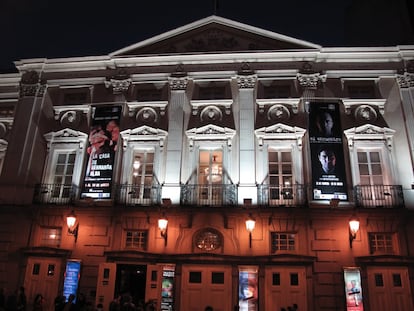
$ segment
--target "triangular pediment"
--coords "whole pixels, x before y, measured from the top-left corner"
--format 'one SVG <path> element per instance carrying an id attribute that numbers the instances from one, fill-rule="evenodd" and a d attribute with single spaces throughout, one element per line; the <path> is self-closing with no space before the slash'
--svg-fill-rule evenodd
<path id="1" fill-rule="evenodd" d="M 198 128 L 194 128 L 186 131 L 187 136 L 190 138 L 197 139 L 195 138 L 201 139 L 204 137 L 208 138 L 217 137 L 221 137 L 226 138 L 233 137 L 235 134 L 235 130 L 229 128 L 217 126 L 212 124 L 210 124 Z"/>
<path id="2" fill-rule="evenodd" d="M 58 143 L 75 142 L 86 141 L 88 135 L 82 132 L 74 130 L 69 128 L 65 128 L 56 132 L 52 132 L 44 134 L 45 140 L 49 143 Z"/>
<path id="3" fill-rule="evenodd" d="M 276 33 L 251 26 L 213 15 L 140 42 L 114 52 L 109 55 L 114 56 L 118 56 L 154 54 L 170 54 L 227 52 L 283 50 L 300 49 L 317 49 L 322 48 L 318 45 Z"/>
<path id="4" fill-rule="evenodd" d="M 380 127 L 370 124 L 366 124 L 361 126 L 348 129 L 344 131 L 344 133 L 349 140 L 349 138 L 360 139 L 383 139 L 387 137 L 391 137 L 395 134 L 395 130 L 388 128 L 384 127 Z"/>
<path id="5" fill-rule="evenodd" d="M 306 132 L 306 130 L 299 127 L 293 127 L 281 123 L 277 123 L 268 127 L 263 127 L 256 130 L 255 131 L 256 136 L 259 138 L 270 139 L 275 138 L 282 139 L 280 138 L 291 139 L 295 139 L 303 137 Z"/>
<path id="6" fill-rule="evenodd" d="M 167 137 L 167 132 L 163 130 L 144 125 L 133 129 L 129 129 L 121 132 L 120 134 L 122 138 L 125 143 L 133 141 L 144 140 L 163 140 Z"/>

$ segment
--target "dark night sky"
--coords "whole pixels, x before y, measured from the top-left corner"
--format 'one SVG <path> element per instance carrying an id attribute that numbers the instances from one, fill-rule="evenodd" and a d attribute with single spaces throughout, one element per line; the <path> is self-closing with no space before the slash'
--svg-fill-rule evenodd
<path id="1" fill-rule="evenodd" d="M 82 0 L 63 1 L 49 0 L 0 0 L 0 73 L 15 71 L 13 61 L 21 59 L 41 57 L 50 58 L 60 57 L 105 55 L 121 48 L 214 14 L 214 0 L 178 0 L 174 1 L 112 0 Z M 296 0 L 273 1 L 269 0 L 219 0 L 217 15 L 254 26 L 307 41 L 324 46 L 346 46 L 414 44 L 412 24 L 408 21 L 412 14 L 414 1 L 400 0 L 343 0 L 339 1 L 325 0 L 310 1 Z M 402 15 L 407 16 L 404 26 Z"/>

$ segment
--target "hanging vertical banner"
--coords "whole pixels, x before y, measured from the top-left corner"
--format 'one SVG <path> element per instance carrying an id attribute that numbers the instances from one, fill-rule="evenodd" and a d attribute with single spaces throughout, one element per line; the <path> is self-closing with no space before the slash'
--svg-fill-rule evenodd
<path id="1" fill-rule="evenodd" d="M 81 262 L 78 260 L 68 260 L 66 264 L 66 268 L 64 276 L 63 295 L 65 296 L 66 300 L 66 302 L 71 294 L 75 295 L 75 297 L 77 296 L 77 292 L 79 281 L 80 276 Z M 76 297 L 74 301 L 76 302 Z"/>
<path id="2" fill-rule="evenodd" d="M 309 137 L 311 154 L 312 168 L 312 185 L 313 199 L 317 200 L 322 199 L 330 200 L 331 199 L 348 200 L 346 182 L 344 155 L 342 137 L 342 130 L 340 122 L 339 103 L 311 102 L 309 108 Z"/>
<path id="3" fill-rule="evenodd" d="M 239 311 L 254 311 L 258 310 L 258 277 L 256 268 L 244 268 L 239 271 Z"/>
<path id="4" fill-rule="evenodd" d="M 117 147 L 120 129 L 119 124 L 121 116 L 121 106 L 99 106 L 92 108 L 92 112 L 91 127 L 89 135 L 89 145 L 87 149 L 87 164 L 85 170 L 85 174 L 83 188 L 81 194 L 81 198 L 89 197 L 99 199 L 111 199 L 113 169 L 115 154 Z"/>
<path id="5" fill-rule="evenodd" d="M 171 266 L 166 266 L 163 268 L 162 277 L 161 302 L 161 311 L 169 311 L 174 310 L 174 288 L 175 268 Z"/>
<path id="6" fill-rule="evenodd" d="M 345 290 L 347 311 L 364 311 L 363 300 L 361 282 L 360 272 L 359 268 L 345 268 L 344 271 Z"/>

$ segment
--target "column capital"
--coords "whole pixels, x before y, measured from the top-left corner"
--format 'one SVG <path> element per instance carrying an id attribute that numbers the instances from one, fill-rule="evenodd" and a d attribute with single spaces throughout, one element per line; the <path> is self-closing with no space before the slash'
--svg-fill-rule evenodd
<path id="1" fill-rule="evenodd" d="M 186 90 L 189 80 L 189 78 L 185 76 L 186 77 L 170 77 L 168 78 L 170 89 L 174 91 L 181 90 Z"/>
<path id="2" fill-rule="evenodd" d="M 23 74 L 20 83 L 19 91 L 20 95 L 20 97 L 43 97 L 44 93 L 46 89 L 46 84 L 42 83 L 41 82 L 40 77 L 38 72 L 34 71 L 28 71 Z"/>
<path id="3" fill-rule="evenodd" d="M 405 88 L 414 87 L 414 73 L 405 72 L 404 74 L 399 74 L 396 76 L 397 82 L 400 88 Z"/>
<path id="4" fill-rule="evenodd" d="M 112 87 L 113 94 L 121 94 L 128 91 L 129 88 L 132 83 L 132 79 L 131 78 L 127 78 L 121 79 L 114 77 L 115 78 L 111 78 L 107 81 L 105 81 L 105 84 L 106 88 Z"/>
<path id="5" fill-rule="evenodd" d="M 236 80 L 237 78 L 237 83 L 239 88 L 242 89 L 254 88 L 256 84 L 257 79 L 257 75 L 253 74 L 251 75 L 237 75 Z"/>
<path id="6" fill-rule="evenodd" d="M 326 75 L 322 75 L 319 73 L 298 73 L 297 75 L 297 79 L 302 87 L 315 89 L 319 86 L 318 85 L 326 81 Z"/>

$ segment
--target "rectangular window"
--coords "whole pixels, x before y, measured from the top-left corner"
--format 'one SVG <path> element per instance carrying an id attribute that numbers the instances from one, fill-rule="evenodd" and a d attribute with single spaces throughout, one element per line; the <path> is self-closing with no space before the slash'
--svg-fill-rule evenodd
<path id="1" fill-rule="evenodd" d="M 126 231 L 126 235 L 125 246 L 127 248 L 141 249 L 145 250 L 147 248 L 148 232 L 145 230 L 137 230 L 133 231 Z"/>
<path id="2" fill-rule="evenodd" d="M 220 99 L 225 99 L 225 87 L 223 86 L 221 87 L 201 87 L 199 90 L 199 99 L 203 100 Z"/>
<path id="3" fill-rule="evenodd" d="M 272 276 L 272 285 L 275 286 L 280 286 L 281 282 L 280 284 L 281 280 L 280 277 L 280 273 L 273 273 Z"/>
<path id="4" fill-rule="evenodd" d="M 75 92 L 68 92 L 63 95 L 63 104 L 66 105 L 76 105 L 88 103 L 88 92 L 86 91 L 77 91 Z"/>
<path id="5" fill-rule="evenodd" d="M 39 263 L 35 263 L 33 266 L 32 273 L 32 275 L 39 275 L 40 271 L 40 265 Z"/>
<path id="6" fill-rule="evenodd" d="M 198 283 L 198 284 L 202 282 L 202 273 L 198 271 L 191 271 L 189 274 L 189 283 Z"/>
<path id="7" fill-rule="evenodd" d="M 40 244 L 43 246 L 56 247 L 60 247 L 61 241 L 62 229 L 60 228 L 42 228 L 42 232 Z"/>
<path id="8" fill-rule="evenodd" d="M 199 200 L 199 204 L 204 205 L 220 205 L 223 201 L 223 193 L 224 189 L 223 182 L 223 152 L 220 150 L 202 150 L 199 154 L 198 188 L 199 195 L 198 196 Z"/>
<path id="9" fill-rule="evenodd" d="M 270 202 L 275 201 L 274 203 L 283 203 L 284 200 L 289 200 L 293 199 L 293 187 L 292 160 L 292 156 L 290 151 L 274 151 L 270 150 L 268 153 L 268 176 L 269 194 Z"/>
<path id="10" fill-rule="evenodd" d="M 162 98 L 162 90 L 154 89 L 142 89 L 137 91 L 137 100 L 140 101 L 160 101 Z"/>
<path id="11" fill-rule="evenodd" d="M 382 287 L 384 286 L 383 275 L 378 273 L 377 272 L 374 276 L 375 282 L 375 286 L 378 287 Z"/>
<path id="12" fill-rule="evenodd" d="M 135 152 L 133 159 L 131 174 L 132 182 L 131 188 L 129 192 L 131 197 L 131 199 L 141 201 L 141 203 L 146 202 L 150 202 L 151 198 L 154 179 L 154 151 L 146 151 L 144 150 Z"/>
<path id="13" fill-rule="evenodd" d="M 268 99 L 271 98 L 290 98 L 291 96 L 291 89 L 290 85 L 271 85 L 273 86 L 268 86 L 264 87 L 263 92 L 264 98 Z"/>
<path id="14" fill-rule="evenodd" d="M 290 273 L 290 285 L 293 286 L 298 286 L 299 284 L 299 280 L 298 273 Z"/>
<path id="15" fill-rule="evenodd" d="M 402 287 L 402 284 L 401 275 L 398 273 L 394 274 L 392 274 L 393 286 L 396 287 Z"/>
<path id="16" fill-rule="evenodd" d="M 348 94 L 350 98 L 358 99 L 362 99 L 375 98 L 375 88 L 374 84 L 372 82 L 368 83 L 359 85 L 349 85 L 348 88 Z"/>
<path id="17" fill-rule="evenodd" d="M 370 250 L 371 254 L 378 253 L 389 254 L 393 254 L 394 252 L 394 248 L 393 244 L 394 234 L 390 233 L 369 233 L 369 240 Z"/>
<path id="18" fill-rule="evenodd" d="M 211 277 L 211 283 L 214 284 L 224 284 L 224 272 L 212 272 Z"/>
<path id="19" fill-rule="evenodd" d="M 51 195 L 52 199 L 63 198 L 70 198 L 71 193 L 72 189 L 72 180 L 73 174 L 76 155 L 75 152 L 69 152 L 65 153 L 58 153 L 56 162 L 55 167 L 53 181 L 52 191 Z"/>
<path id="20" fill-rule="evenodd" d="M 271 235 L 271 249 L 272 253 L 274 253 L 280 251 L 295 251 L 295 239 L 296 237 L 294 233 L 288 233 L 272 232 Z"/>

